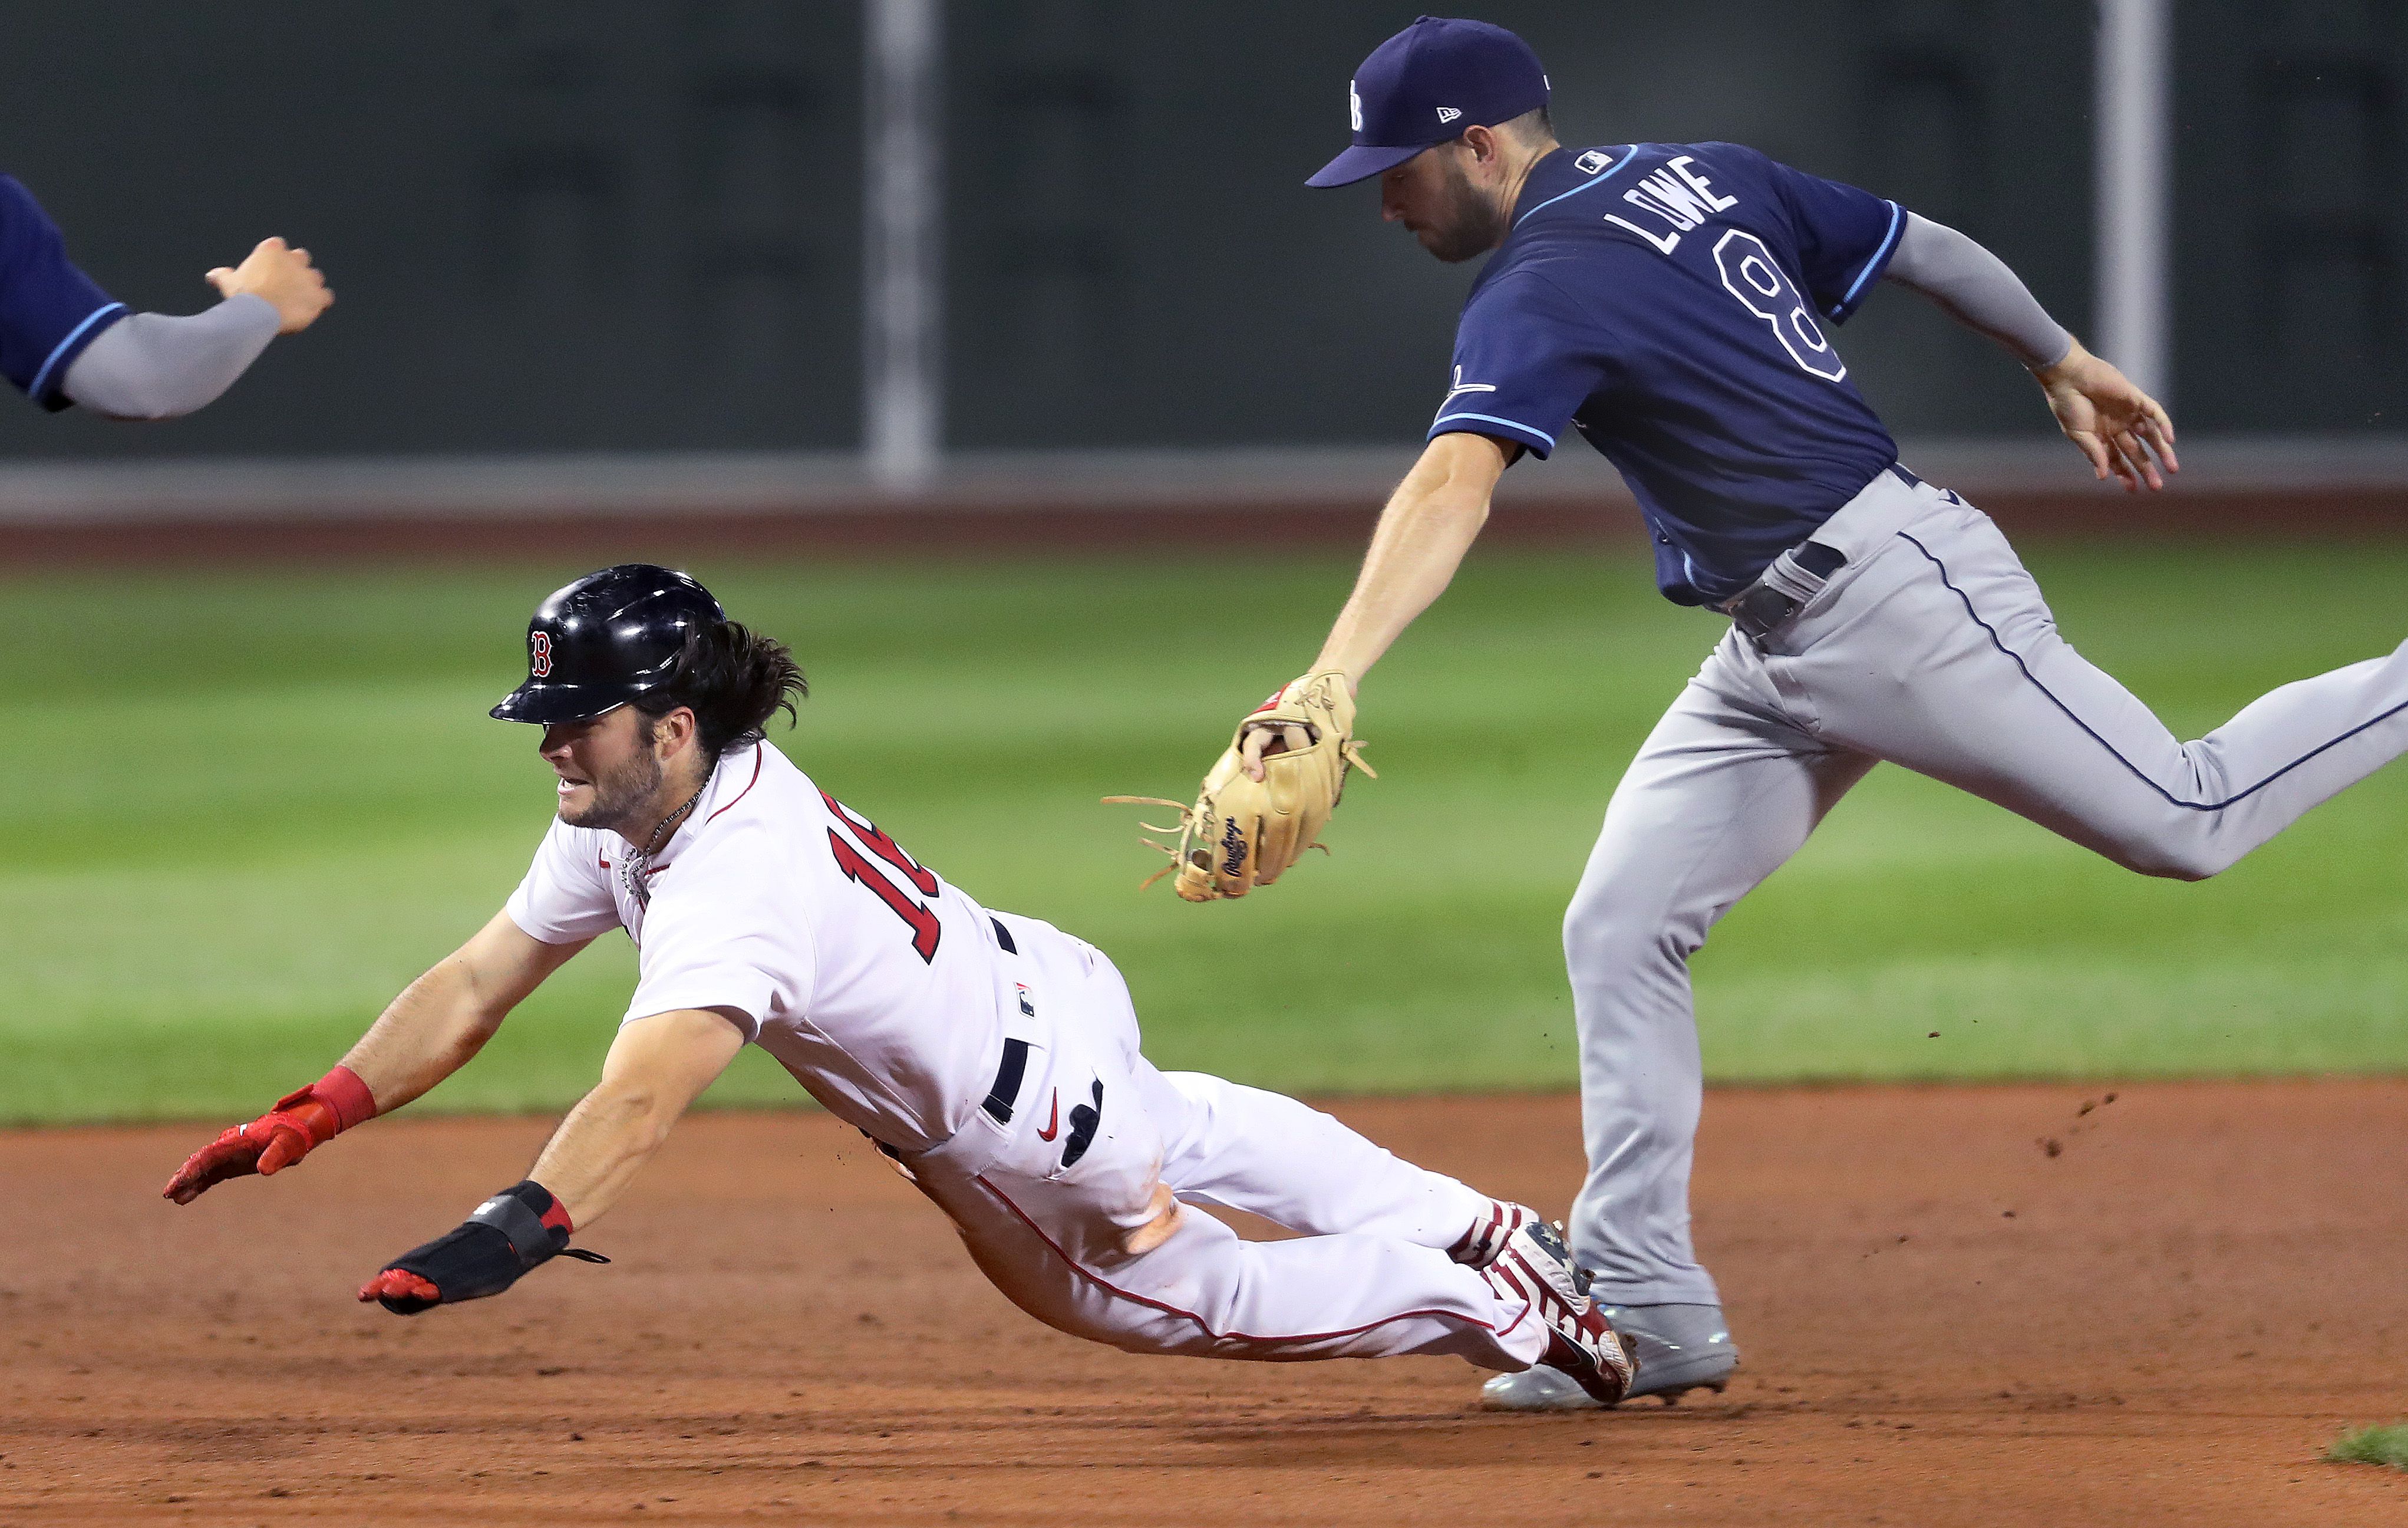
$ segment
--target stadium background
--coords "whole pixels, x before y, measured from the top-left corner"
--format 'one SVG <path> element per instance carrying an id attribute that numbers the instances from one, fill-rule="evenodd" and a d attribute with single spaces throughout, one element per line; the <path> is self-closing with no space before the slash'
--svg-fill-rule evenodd
<path id="1" fill-rule="evenodd" d="M 341 301 L 204 415 L 155 429 L 19 409 L 0 413 L 0 530 L 18 640 L 0 661 L 0 749 L 9 767 L 0 944 L 17 996 L 1 1016 L 0 1117 L 30 1122 L 233 1112 L 321 1070 L 390 993 L 492 911 L 522 871 L 549 797 L 527 735 L 486 722 L 534 599 L 591 564 L 641 555 L 690 565 L 743 617 L 794 641 L 816 684 L 793 746 L 807 766 L 979 898 L 1079 930 L 1123 960 L 1162 1059 L 1315 1090 L 1562 1086 L 1572 1067 L 1555 925 L 1618 768 L 1718 628 L 1649 591 L 1626 497 L 1585 452 L 1512 473 L 1495 538 L 1366 691 L 1366 728 L 1385 778 L 1352 793 L 1329 859 L 1269 896 L 1201 910 L 1134 892 L 1149 858 L 1098 794 L 1184 790 L 1237 712 L 1312 656 L 1383 491 L 1416 449 L 1469 268 L 1440 268 L 1375 216 L 1372 189 L 1309 195 L 1298 182 L 1340 137 L 1343 73 L 1396 19 L 1329 2 L 1193 7 L 1093 3 L 505 4 L 344 12 L 271 3 L 241 29 L 189 7 L 19 7 L 0 82 L 21 102 L 6 161 L 55 210 L 81 264 L 136 308 L 199 307 L 199 271 L 278 230 L 319 252 Z M 2165 503 L 2140 508 L 2089 483 L 2015 368 L 1911 296 L 1878 296 L 1842 343 L 1916 462 L 2019 530 L 2071 637 L 2193 736 L 2272 684 L 2391 645 L 2408 282 L 2401 7 L 2192 3 L 2141 70 L 2169 86 L 2157 371 L 2195 469 Z M 2403 1067 L 2401 784 L 2385 776 L 2208 887 L 2142 883 L 1977 802 L 1885 770 L 1720 934 L 1698 966 L 1710 1067 L 1723 1080 L 2294 1072 Z M 1878 191 L 1990 242 L 2079 332 L 2147 333 L 2102 309 L 2098 74 L 2107 58 L 2089 4 L 1827 0 L 1691 7 L 1498 4 L 1549 62 L 1565 141 L 1728 137 Z M 612 940 L 552 984 L 437 1107 L 557 1107 L 590 1079 L 631 964 Z M 769 1067 L 747 1064 L 718 1102 L 791 1097 Z M 925 280 L 896 359 L 896 270 Z M 901 369 L 903 423 L 870 417 Z"/>

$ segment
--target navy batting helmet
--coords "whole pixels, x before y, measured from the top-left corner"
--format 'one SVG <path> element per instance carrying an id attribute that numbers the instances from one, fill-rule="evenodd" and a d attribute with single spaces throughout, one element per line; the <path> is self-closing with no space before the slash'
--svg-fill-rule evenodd
<path id="1" fill-rule="evenodd" d="M 584 576 L 550 595 L 537 610 L 527 627 L 528 678 L 490 711 L 496 719 L 543 725 L 589 720 L 627 702 L 668 679 L 690 634 L 726 620 L 722 606 L 701 584 L 684 573 L 650 564 L 623 564 Z"/>

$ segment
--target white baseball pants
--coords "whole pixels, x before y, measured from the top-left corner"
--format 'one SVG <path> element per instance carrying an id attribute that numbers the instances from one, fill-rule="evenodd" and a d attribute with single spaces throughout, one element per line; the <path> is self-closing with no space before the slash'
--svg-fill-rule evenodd
<path id="1" fill-rule="evenodd" d="M 1953 494 L 1885 473 L 1813 536 L 1849 556 L 1791 622 L 1759 645 L 1732 629 L 1646 741 L 1617 788 L 1563 926 L 1579 1035 L 1588 1177 L 1569 1222 L 1573 1249 L 1610 1304 L 1719 1303 L 1691 1245 L 1687 1189 L 1702 1081 L 1687 962 L 1722 915 L 1794 854 L 1829 808 L 1878 761 L 1886 759 L 1975 793 L 2143 874 L 2196 880 L 2221 872 L 2313 807 L 2408 750 L 2408 648 L 2272 691 L 2200 741 L 2178 742 L 2143 704 L 2064 641 L 2037 586 L 1991 521 Z"/>
<path id="2" fill-rule="evenodd" d="M 1055 1329 L 1132 1351 L 1269 1361 L 1445 1352 L 1505 1372 L 1528 1368 L 1547 1345 L 1546 1328 L 1520 1298 L 1447 1253 L 1498 1206 L 1460 1182 L 1401 1160 L 1329 1117 L 1287 1098 L 1198 1074 L 1163 1074 L 1143 1058 L 1127 987 L 1101 952 L 1037 920 L 1004 916 L 1018 952 L 1000 958 L 1026 988 L 1035 1012 L 1019 1030 L 1031 1060 L 1006 1124 L 981 1110 L 944 1146 L 901 1159 L 925 1192 L 955 1221 L 978 1267 L 1017 1305 Z M 1294 1241 L 1253 1242 L 1173 1200 L 1248 1210 L 1303 1234 Z"/>

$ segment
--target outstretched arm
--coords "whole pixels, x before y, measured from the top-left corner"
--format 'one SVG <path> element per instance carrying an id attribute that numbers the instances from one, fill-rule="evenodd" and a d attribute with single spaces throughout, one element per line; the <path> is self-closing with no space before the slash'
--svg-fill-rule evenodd
<path id="1" fill-rule="evenodd" d="M 375 1094 L 380 1114 L 393 1111 L 428 1091 L 472 1059 L 499 1028 L 509 1013 L 591 941 L 556 944 L 537 941 L 503 912 L 464 944 L 401 992 L 343 1060 Z"/>
<path id="2" fill-rule="evenodd" d="M 1311 671 L 1342 670 L 1352 688 L 1414 619 L 1444 591 L 1488 516 L 1494 488 L 1519 448 L 1478 433 L 1446 433 L 1434 438 L 1384 508 L 1355 585 Z M 1262 779 L 1260 757 L 1280 739 L 1270 728 L 1251 729 L 1244 744 L 1249 773 Z M 1291 728 L 1286 746 L 1303 747 L 1301 729 Z"/>
<path id="3" fill-rule="evenodd" d="M 1990 338 L 2033 372 L 2064 432 L 2090 462 L 2099 480 L 2114 476 L 2128 490 L 2163 487 L 2162 472 L 2178 470 L 2172 426 L 2165 410 L 2110 364 L 2092 354 L 2051 317 L 2014 273 L 1991 252 L 1958 231 L 1909 212 L 1885 279 L 1923 294 L 1959 323 Z"/>
<path id="4" fill-rule="evenodd" d="M 61 389 L 77 404 L 107 418 L 132 421 L 158 421 L 188 415 L 217 398 L 252 364 L 279 331 L 278 310 L 262 297 L 243 293 L 196 315 L 176 316 L 149 312 L 129 315 L 101 333 L 67 368 Z"/>
<path id="5" fill-rule="evenodd" d="M 362 1302 L 375 1300 L 395 1314 L 413 1315 L 434 1305 L 498 1294 L 536 1267 L 566 1250 L 575 1226 L 593 1222 L 612 1204 L 697 1095 L 724 1071 L 746 1040 L 742 1018 L 731 1010 L 677 1010 L 642 1018 L 624 1028 L 607 1058 L 601 1081 L 562 1123 L 527 1178 L 491 1198 L 456 1230 L 388 1263 L 358 1294 Z"/>
<path id="6" fill-rule="evenodd" d="M 1884 279 L 1924 295 L 1957 322 L 1991 339 L 2028 368 L 2036 371 L 2067 359 L 2073 344 L 2072 336 L 2055 321 L 2009 267 L 1983 245 L 1955 229 L 1909 211 Z"/>
<path id="7" fill-rule="evenodd" d="M 307 329 L 333 300 L 332 293 L 306 250 L 290 249 L 280 238 L 265 240 L 237 267 L 217 267 L 207 276 L 226 299 L 204 312 L 180 317 L 150 312 L 127 315 L 102 331 L 70 364 L 58 386 L 69 399 L 99 414 L 122 420 L 155 421 L 188 415 L 216 399 L 250 367 L 276 336 Z"/>
<path id="8" fill-rule="evenodd" d="M 266 1116 L 227 1131 L 189 1159 L 164 1189 L 165 1197 L 187 1204 L 219 1181 L 253 1173 L 272 1175 L 342 1131 L 417 1098 L 474 1057 L 513 1008 L 586 944 L 547 944 L 525 933 L 505 914 L 498 914 L 480 931 L 399 994 L 328 1076 L 280 1100 Z"/>

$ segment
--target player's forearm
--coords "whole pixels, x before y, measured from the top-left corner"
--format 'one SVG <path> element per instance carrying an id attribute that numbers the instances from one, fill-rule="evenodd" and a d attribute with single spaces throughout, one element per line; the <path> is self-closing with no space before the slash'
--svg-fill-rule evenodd
<path id="1" fill-rule="evenodd" d="M 669 1134 L 687 1101 L 664 1097 L 657 1089 L 607 1081 L 591 1092 L 572 1110 L 537 1160 L 529 1175 L 556 1196 L 578 1227 L 588 1227 L 609 1208 Z"/>
<path id="2" fill-rule="evenodd" d="M 1455 470 L 1426 455 L 1392 496 L 1381 518 L 1355 586 L 1314 665 L 1315 670 L 1340 669 L 1357 683 L 1398 638 L 1444 591 L 1488 517 L 1494 476 Z"/>
<path id="3" fill-rule="evenodd" d="M 1921 293 L 1957 322 L 1993 339 L 2028 368 L 2039 370 L 2066 359 L 2073 338 L 2049 315 L 2014 271 L 1987 249 L 1961 232 L 1909 212 L 1885 279 Z"/>
<path id="4" fill-rule="evenodd" d="M 98 336 L 69 367 L 61 385 L 67 396 L 84 408 L 111 418 L 158 421 L 188 414 L 215 400 L 252 364 L 279 331 L 278 309 L 257 295 L 236 296 L 201 313 L 181 317 L 142 312 L 123 318 Z"/>
<path id="5" fill-rule="evenodd" d="M 468 963 L 454 954 L 428 971 L 397 996 L 344 1059 L 344 1063 L 367 1086 L 380 1113 L 389 1113 L 422 1095 L 470 1060 L 498 1028 L 509 1008 L 482 991 Z"/>
<path id="6" fill-rule="evenodd" d="M 577 1226 L 587 1226 L 606 1211 L 664 1141 L 689 1105 L 721 1074 L 745 1043 L 749 1020 L 734 1009 L 677 1010 L 637 1019 L 623 1027 L 606 1060 L 601 1081 L 569 1114 L 539 1157 L 530 1176 L 556 1197 Z"/>

